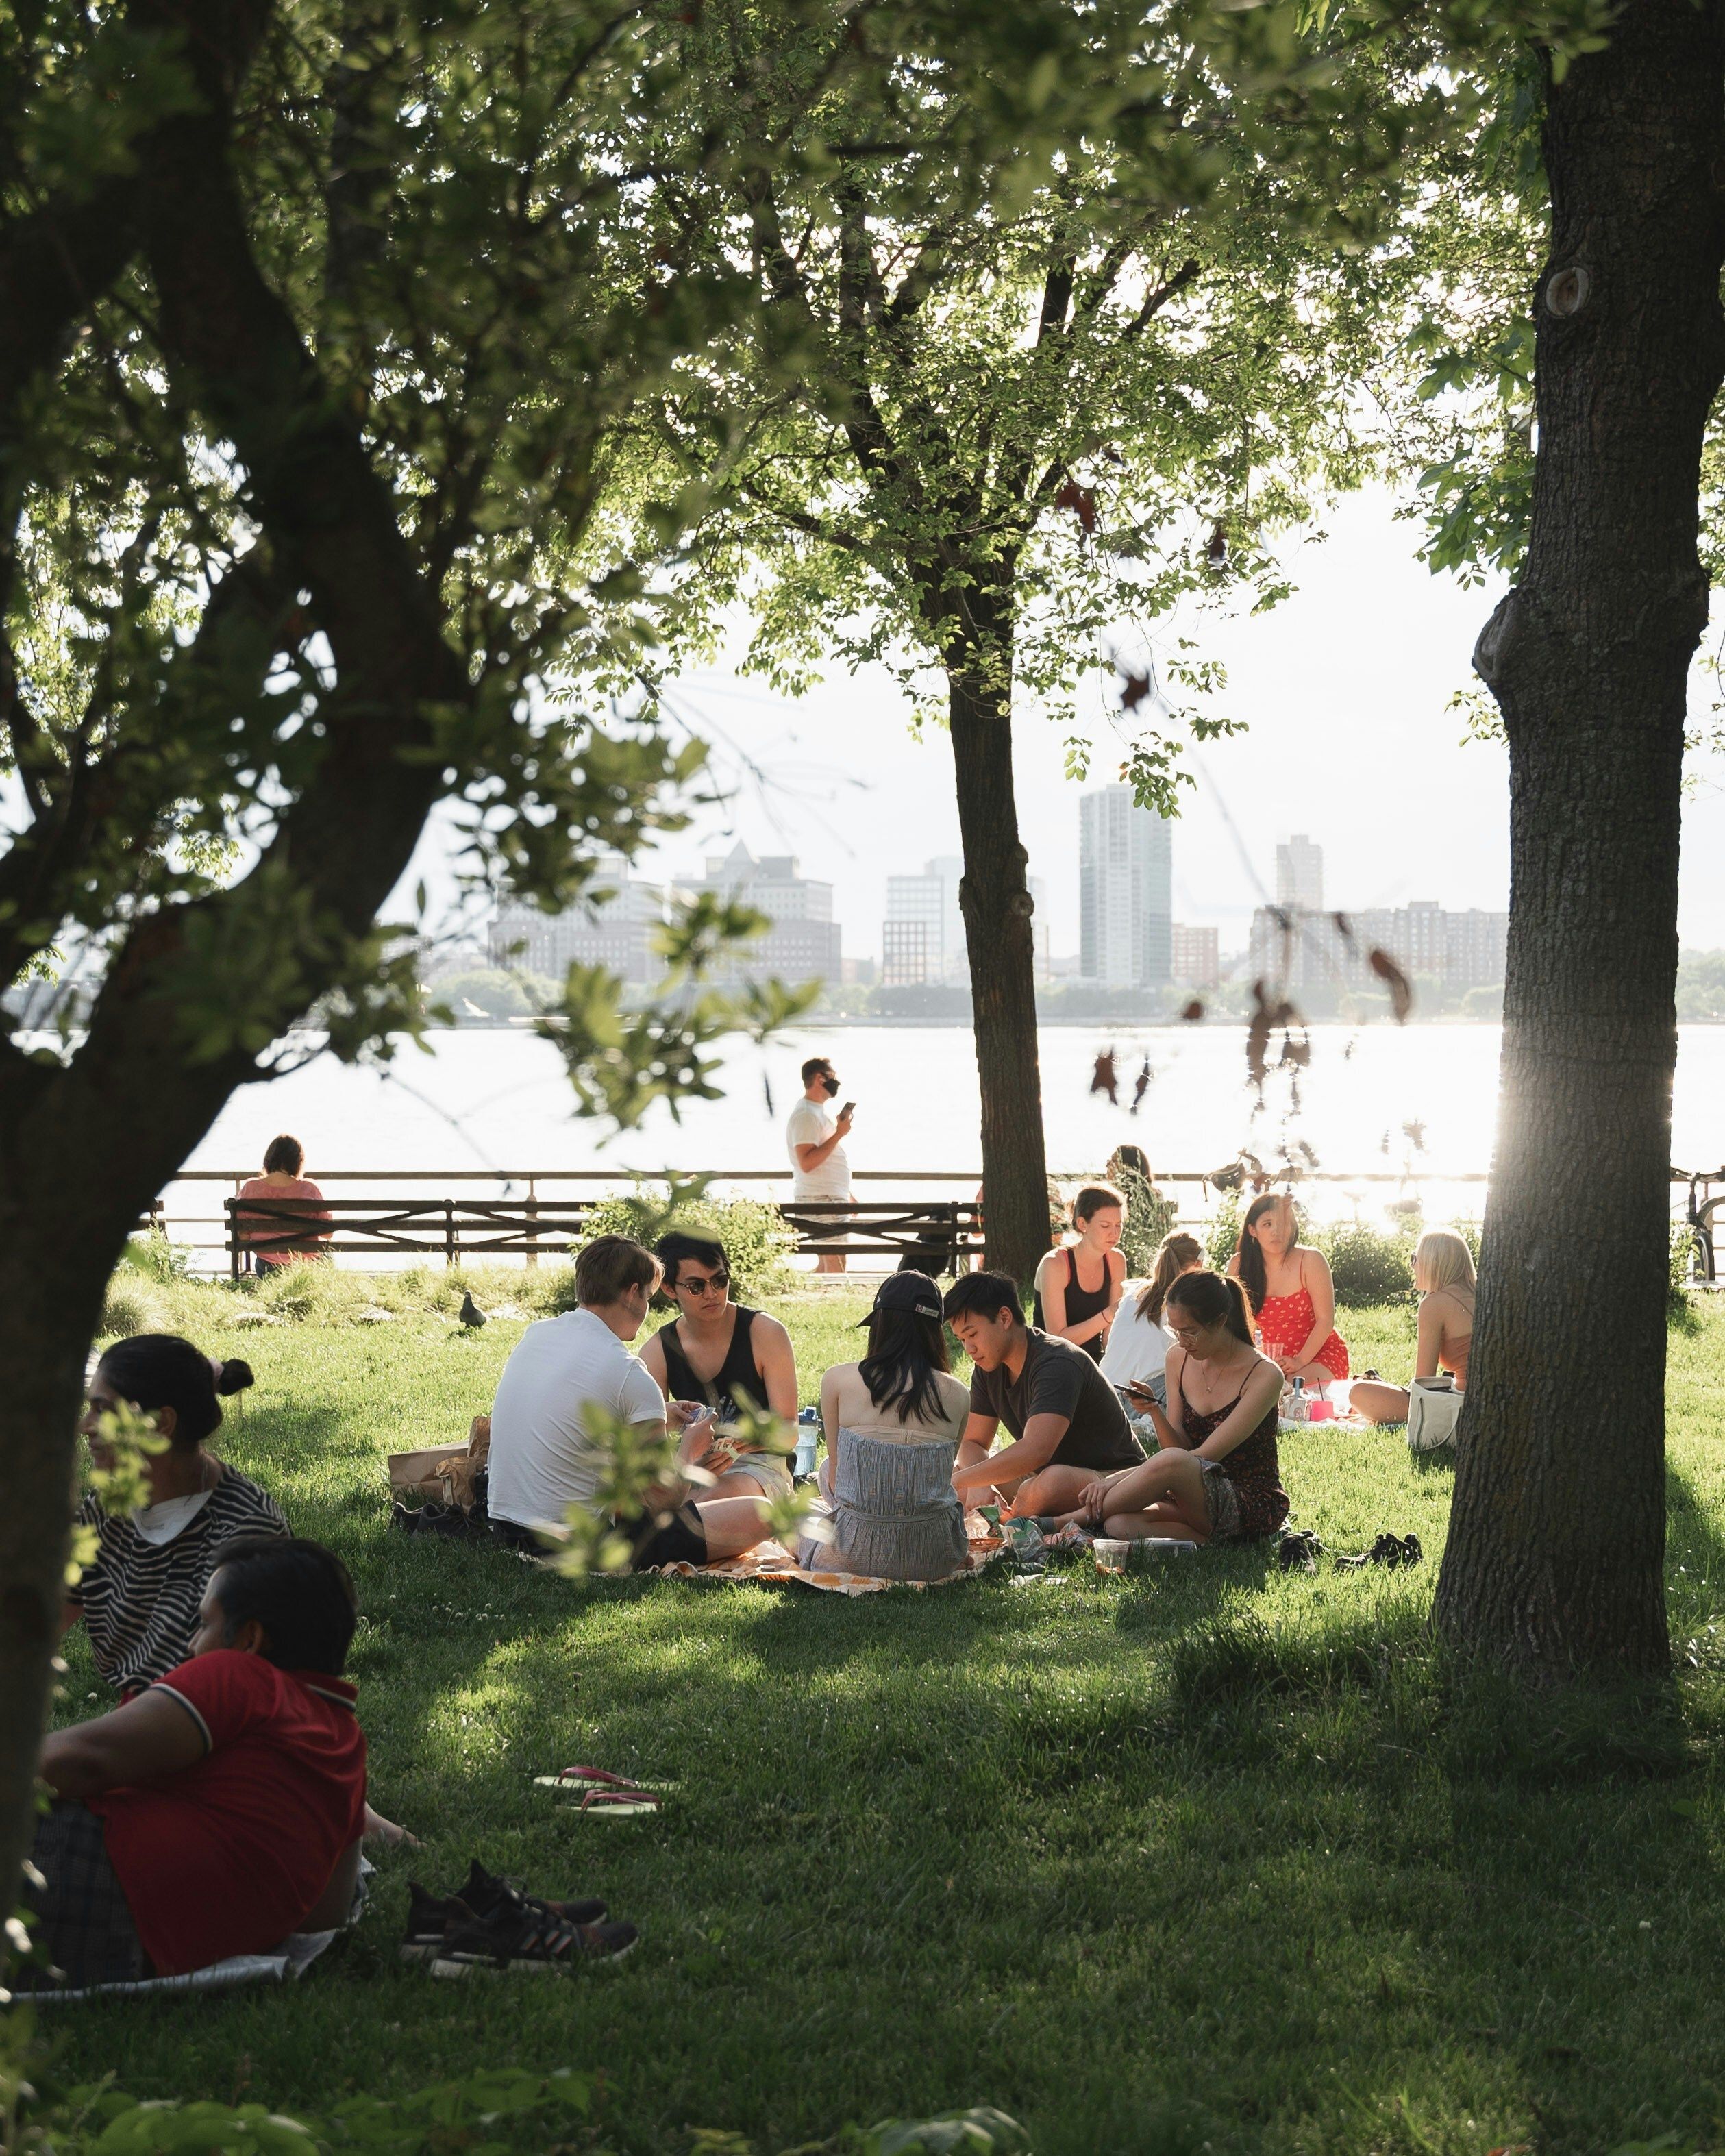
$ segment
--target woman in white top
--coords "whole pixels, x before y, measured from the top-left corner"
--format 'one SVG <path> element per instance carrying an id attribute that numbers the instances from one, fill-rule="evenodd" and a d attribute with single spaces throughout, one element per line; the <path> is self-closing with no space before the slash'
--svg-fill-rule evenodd
<path id="1" fill-rule="evenodd" d="M 1182 1230 L 1166 1235 L 1155 1255 L 1151 1276 L 1130 1306 L 1123 1306 L 1111 1328 L 1101 1367 L 1103 1374 L 1123 1395 L 1129 1416 L 1145 1418 L 1150 1401 L 1166 1409 L 1164 1357 L 1173 1341 L 1163 1322 L 1166 1296 L 1175 1278 L 1204 1266 L 1204 1253 L 1196 1237 Z"/>
<path id="2" fill-rule="evenodd" d="M 821 1384 L 821 1415 L 828 1453 L 819 1477 L 832 1539 L 803 1538 L 798 1562 L 806 1568 L 911 1581 L 945 1578 L 963 1566 L 968 1553 L 962 1503 L 951 1482 L 957 1450 L 969 1414 L 969 1389 L 950 1373 L 937 1286 L 921 1272 L 899 1272 L 883 1281 L 868 1320 L 868 1353 L 860 1362 L 829 1368 Z"/>

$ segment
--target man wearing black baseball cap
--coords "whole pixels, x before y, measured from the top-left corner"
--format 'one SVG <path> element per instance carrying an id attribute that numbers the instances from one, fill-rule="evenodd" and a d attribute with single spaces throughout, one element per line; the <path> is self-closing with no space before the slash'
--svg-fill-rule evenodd
<path id="1" fill-rule="evenodd" d="M 1083 1348 L 1025 1325 L 1017 1286 L 1004 1275 L 983 1271 L 962 1276 L 946 1294 L 944 1316 L 973 1363 L 969 1415 L 953 1476 L 954 1486 L 968 1504 L 979 1502 L 990 1486 L 999 1490 L 1014 1516 L 1069 1512 L 1097 1474 L 1140 1463 L 1144 1455 L 1127 1423 L 1117 1394 Z M 1003 1421 L 1013 1441 L 999 1453 L 989 1450 Z"/>

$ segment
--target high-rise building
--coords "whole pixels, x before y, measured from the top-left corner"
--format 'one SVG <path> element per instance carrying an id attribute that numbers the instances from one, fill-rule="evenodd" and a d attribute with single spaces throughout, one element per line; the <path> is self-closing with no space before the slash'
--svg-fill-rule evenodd
<path id="1" fill-rule="evenodd" d="M 493 967 L 525 972 L 560 983 L 572 964 L 602 965 L 631 984 L 652 984 L 662 978 L 665 965 L 657 948 L 658 933 L 667 916 L 670 894 L 665 884 L 634 879 L 620 860 L 601 866 L 589 896 L 560 914 L 548 914 L 531 906 L 513 903 L 501 906 L 487 930 L 487 953 Z"/>
<path id="2" fill-rule="evenodd" d="M 1315 914 L 1324 911 L 1322 849 L 1304 834 L 1295 834 L 1276 848 L 1276 905 L 1285 909 L 1302 909 Z"/>
<path id="3" fill-rule="evenodd" d="M 880 983 L 884 988 L 923 986 L 940 979 L 937 953 L 932 947 L 931 930 L 927 921 L 910 918 L 888 919 L 883 925 L 883 949 Z"/>
<path id="4" fill-rule="evenodd" d="M 894 963 L 887 954 L 896 950 L 900 963 L 922 968 L 914 975 L 916 983 L 963 981 L 968 978 L 967 945 L 957 893 L 963 865 L 959 856 L 942 856 L 928 860 L 921 874 L 890 875 L 886 880 L 886 903 L 883 951 L 883 968 Z M 922 927 L 920 959 L 912 956 L 920 939 L 894 932 L 912 923 Z"/>
<path id="5" fill-rule="evenodd" d="M 740 840 L 727 855 L 707 857 L 697 891 L 732 899 L 765 915 L 772 925 L 764 934 L 735 953 L 719 984 L 776 976 L 793 984 L 815 979 L 839 983 L 842 976 L 841 930 L 832 916 L 832 885 L 802 877 L 794 856 L 755 857 Z"/>
<path id="6" fill-rule="evenodd" d="M 1171 927 L 1170 978 L 1176 986 L 1196 988 L 1214 988 L 1220 982 L 1219 932 L 1217 927 L 1194 926 L 1175 922 Z"/>
<path id="7" fill-rule="evenodd" d="M 969 986 L 968 942 L 958 896 L 963 866 L 962 856 L 950 855 L 929 860 L 920 875 L 891 875 L 886 880 L 886 910 L 882 937 L 882 984 L 891 986 L 937 984 Z M 1033 875 L 1026 880 L 1032 902 L 1035 978 L 1040 983 L 1050 978 L 1051 938 L 1045 884 Z"/>
<path id="8" fill-rule="evenodd" d="M 1161 985 L 1171 978 L 1171 839 L 1168 823 L 1138 805 L 1129 786 L 1117 783 L 1083 795 L 1080 802 L 1081 963 L 1084 978 L 1113 986 Z"/>

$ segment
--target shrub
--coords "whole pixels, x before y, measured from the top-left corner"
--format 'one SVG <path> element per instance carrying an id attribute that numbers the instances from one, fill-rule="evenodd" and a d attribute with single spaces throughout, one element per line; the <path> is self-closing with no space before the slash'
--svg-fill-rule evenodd
<path id="1" fill-rule="evenodd" d="M 1668 1251 L 1668 1307 L 1673 1315 L 1681 1314 L 1689 1307 L 1689 1285 L 1698 1255 L 1698 1247 L 1693 1229 L 1687 1220 L 1674 1220 L 1670 1226 Z"/>
<path id="2" fill-rule="evenodd" d="M 1111 1180 L 1127 1202 L 1120 1246 L 1124 1256 L 1128 1278 L 1147 1277 L 1160 1244 L 1177 1223 L 1178 1207 L 1136 1168 L 1122 1163 L 1113 1178 L 1104 1173 L 1094 1179 L 1105 1183 Z"/>
<path id="3" fill-rule="evenodd" d="M 729 1261 L 734 1300 L 754 1301 L 785 1286 L 791 1273 L 787 1262 L 795 1237 L 774 1204 L 759 1200 L 674 1196 L 669 1204 L 643 1188 L 630 1194 L 604 1199 L 587 1214 L 584 1242 L 608 1234 L 628 1235 L 650 1247 L 671 1229 L 710 1236 L 722 1245 Z M 556 1276 L 546 1300 L 552 1309 L 561 1311 L 576 1307 L 574 1274 L 572 1267 Z"/>
<path id="4" fill-rule="evenodd" d="M 1357 1221 L 1333 1224 L 1309 1233 L 1310 1245 L 1322 1251 L 1331 1265 L 1337 1302 L 1350 1305 L 1383 1303 L 1403 1299 L 1412 1291 L 1411 1247 L 1406 1236 L 1376 1229 Z"/>
<path id="5" fill-rule="evenodd" d="M 128 1337 L 153 1330 L 156 1324 L 156 1311 L 152 1301 L 139 1286 L 118 1275 L 108 1287 L 99 1326 L 99 1337 L 105 1340 Z"/>
<path id="6" fill-rule="evenodd" d="M 374 1299 L 370 1284 L 364 1276 L 342 1271 L 328 1262 L 310 1261 L 273 1267 L 258 1279 L 254 1301 L 268 1314 L 298 1320 L 337 1325 L 350 1321 Z"/>
<path id="7" fill-rule="evenodd" d="M 190 1247 L 172 1244 L 161 1227 L 153 1227 L 143 1235 L 131 1237 L 126 1245 L 121 1262 L 146 1278 L 167 1285 L 188 1278 L 193 1253 Z"/>
<path id="8" fill-rule="evenodd" d="M 1218 1272 L 1224 1271 L 1239 1244 L 1242 1212 L 1238 1193 L 1226 1194 L 1210 1224 L 1205 1248 L 1209 1265 Z"/>

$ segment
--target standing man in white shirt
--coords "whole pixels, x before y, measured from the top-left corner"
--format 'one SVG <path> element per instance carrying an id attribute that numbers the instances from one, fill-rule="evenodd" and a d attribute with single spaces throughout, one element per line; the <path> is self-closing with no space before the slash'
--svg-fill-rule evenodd
<path id="1" fill-rule="evenodd" d="M 840 1081 L 829 1060 L 817 1056 L 801 1065 L 804 1094 L 790 1115 L 787 1132 L 788 1149 L 793 1168 L 793 1200 L 817 1200 L 828 1204 L 852 1204 L 851 1172 L 844 1142 L 852 1126 L 855 1104 L 846 1101 L 836 1112 L 831 1105 L 840 1091 Z M 847 1263 L 842 1251 L 821 1255 L 815 1269 L 820 1273 L 843 1273 Z"/>

